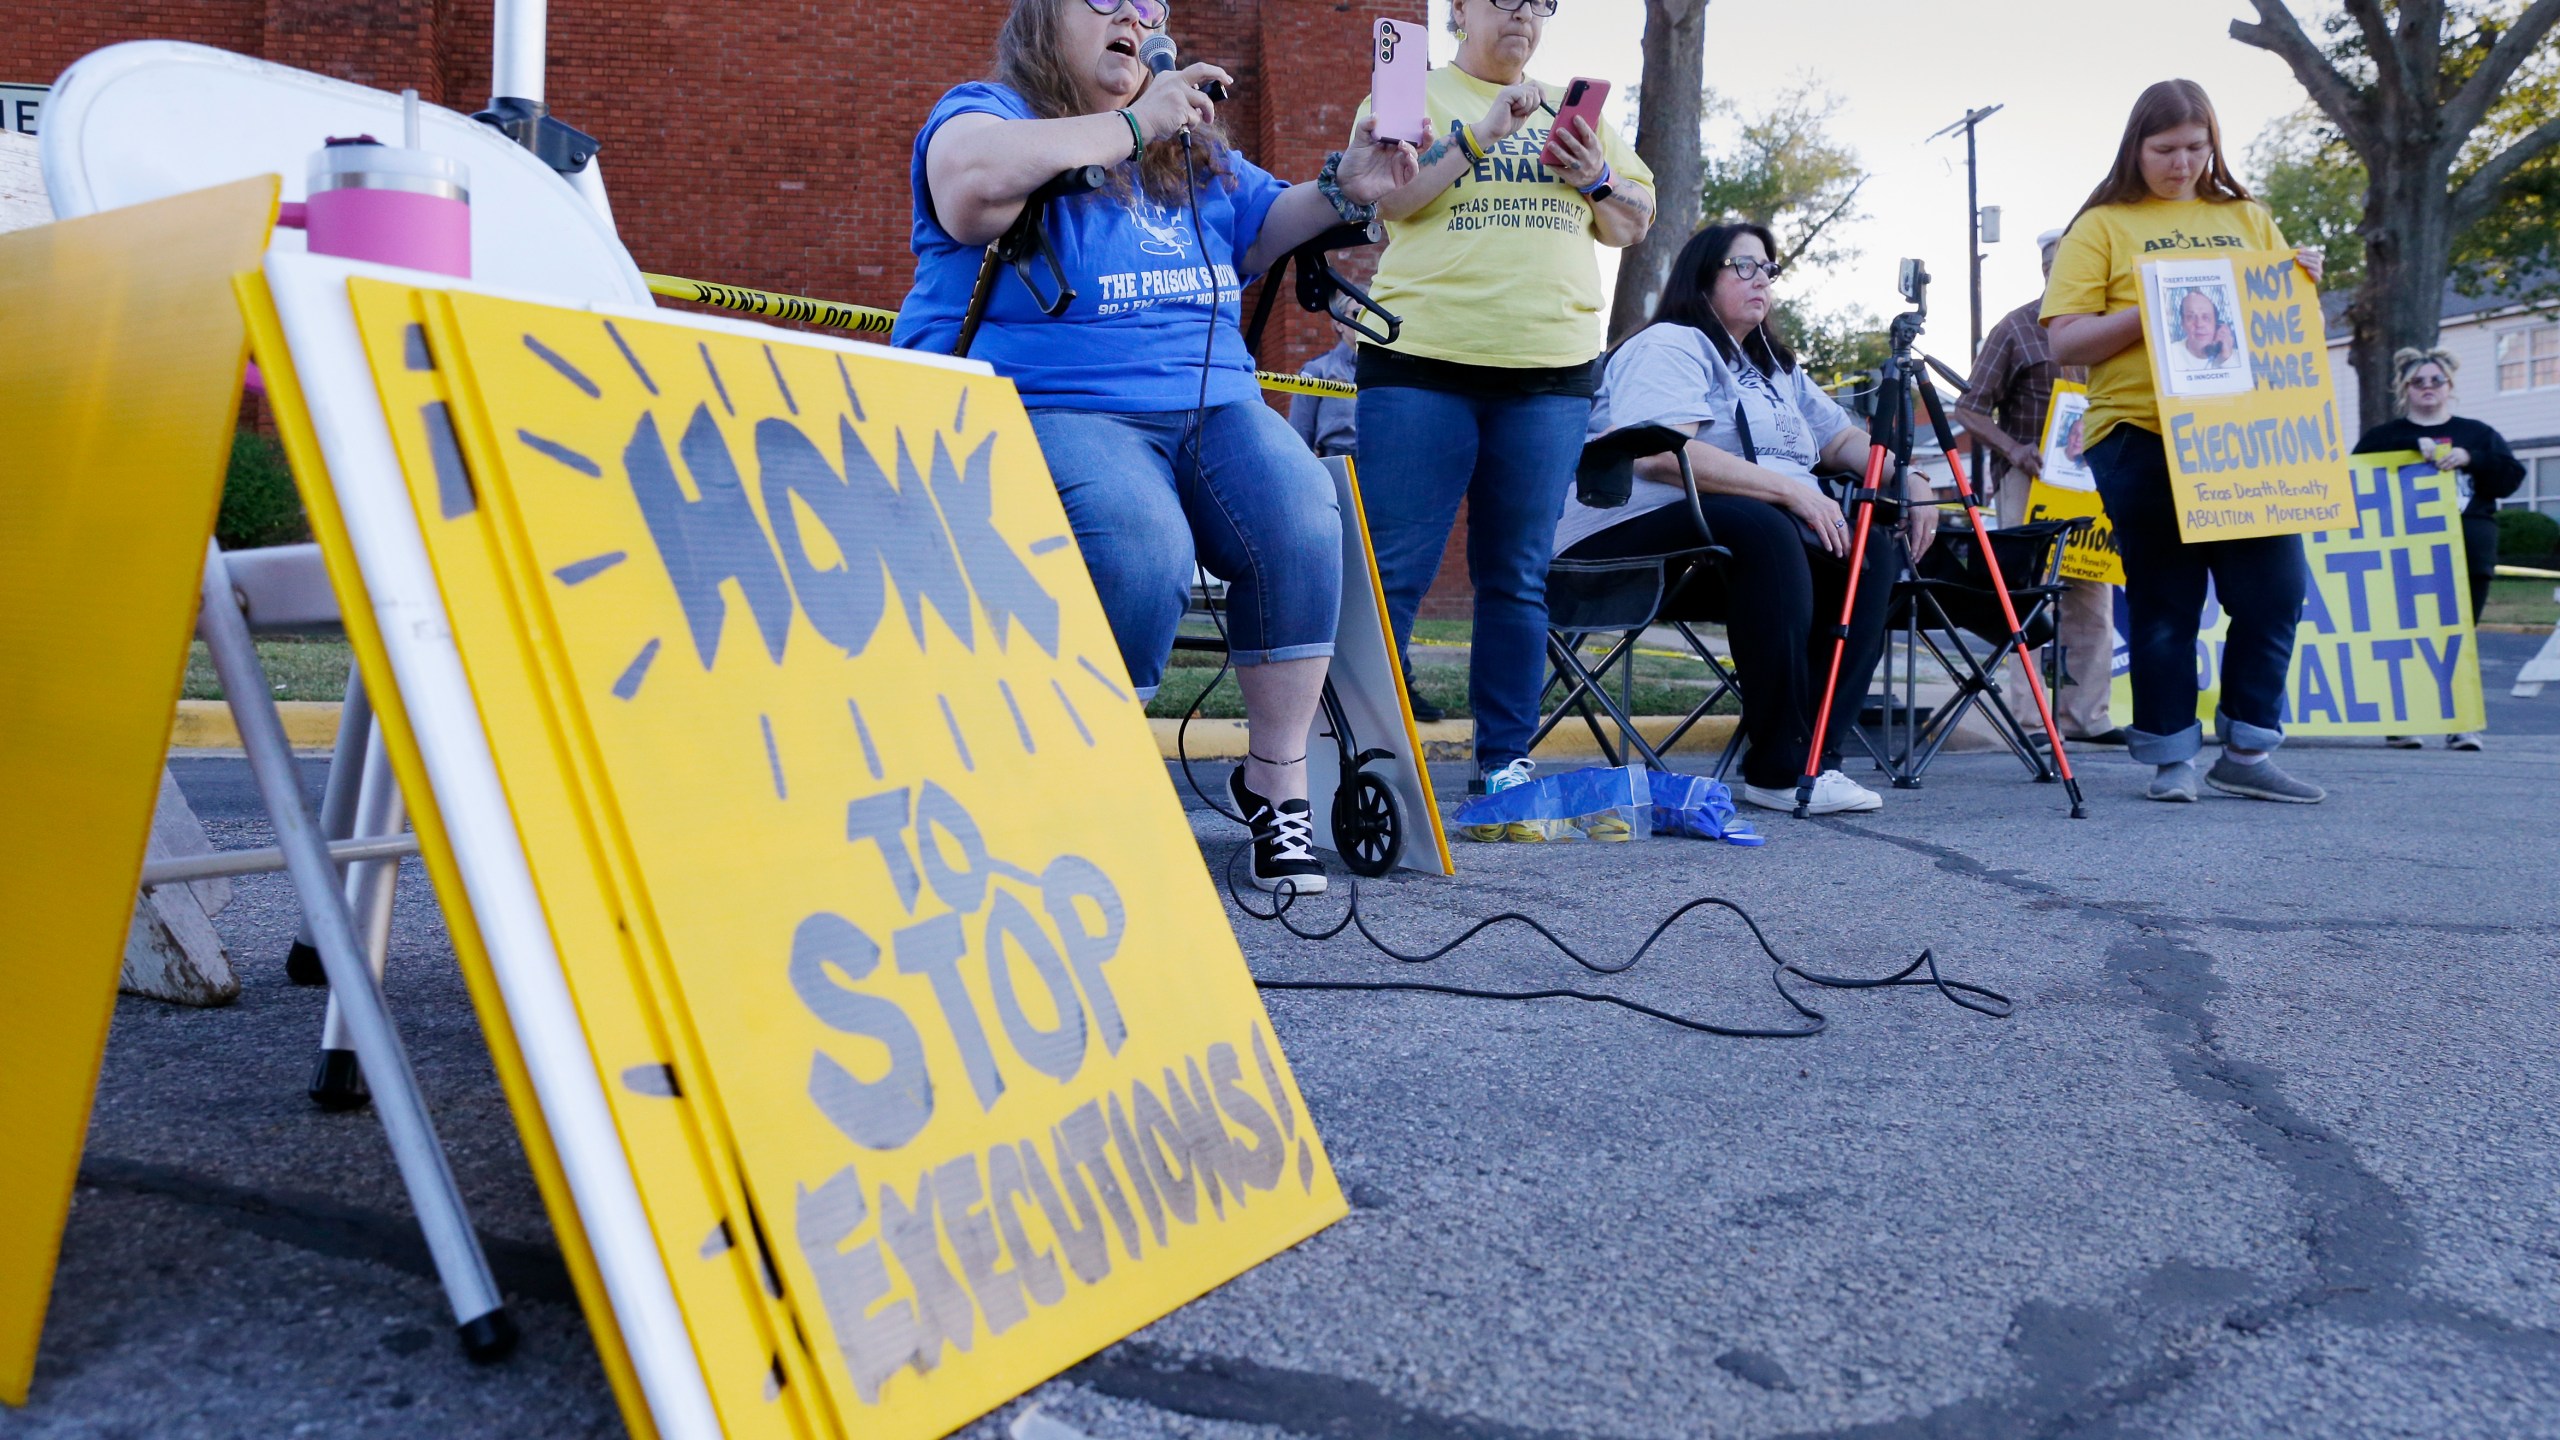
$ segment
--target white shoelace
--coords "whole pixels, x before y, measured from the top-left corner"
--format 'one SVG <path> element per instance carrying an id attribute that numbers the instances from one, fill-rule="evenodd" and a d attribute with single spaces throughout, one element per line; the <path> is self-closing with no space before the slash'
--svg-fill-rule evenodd
<path id="1" fill-rule="evenodd" d="M 1275 806 L 1268 805 L 1255 818 L 1257 831 L 1262 830 L 1267 822 L 1274 861 L 1288 863 L 1313 861 L 1311 812 L 1301 813 L 1280 810 Z"/>

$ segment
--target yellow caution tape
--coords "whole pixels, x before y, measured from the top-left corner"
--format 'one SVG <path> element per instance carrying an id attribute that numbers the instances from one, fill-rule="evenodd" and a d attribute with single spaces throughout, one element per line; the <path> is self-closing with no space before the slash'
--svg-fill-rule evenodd
<path id="1" fill-rule="evenodd" d="M 2560 571 L 2504 564 L 2495 567 L 2495 574 L 2501 578 L 2548 579 L 2560 581 Z"/>
<path id="2" fill-rule="evenodd" d="M 769 319 L 800 321 L 860 333 L 887 334 L 895 328 L 896 312 L 839 302 L 643 272 L 651 293 Z M 1349 399 L 1356 395 L 1356 387 L 1350 383 L 1260 371 L 1256 379 L 1267 390 Z"/>
<path id="3" fill-rule="evenodd" d="M 806 322 L 859 333 L 887 334 L 894 328 L 897 313 L 853 304 L 777 293 L 663 275 L 643 273 L 651 293 L 765 318 Z"/>
<path id="4" fill-rule="evenodd" d="M 1257 371 L 1257 379 L 1263 389 L 1328 397 L 1351 398 L 1356 396 L 1356 386 L 1348 382 L 1333 381 L 1267 371 Z"/>

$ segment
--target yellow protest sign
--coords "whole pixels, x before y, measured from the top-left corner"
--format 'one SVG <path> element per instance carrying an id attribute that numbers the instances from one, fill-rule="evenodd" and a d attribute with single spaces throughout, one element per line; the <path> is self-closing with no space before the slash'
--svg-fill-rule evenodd
<path id="1" fill-rule="evenodd" d="M 2040 472 L 2031 483 L 2026 519 L 2031 522 L 2087 517 L 2091 520 L 2067 540 L 2061 571 L 2064 577 L 2122 586 L 2124 574 L 2115 535 L 2096 490 L 2094 474 L 2085 457 L 2085 418 L 2089 404 L 2085 385 L 2061 380 L 2055 384 L 2042 434 Z"/>
<path id="2" fill-rule="evenodd" d="M 10 668 L 6 740 L 0 743 L 0 791 L 16 843 L 0 868 L 0 911 L 10 928 L 0 1029 L 0 1095 L 7 1106 L 5 1163 L 0 1163 L 0 1401 L 25 1403 L 117 987 L 117 981 L 237 409 L 246 340 L 229 288 L 232 274 L 255 265 L 276 209 L 277 180 L 264 177 L 0 236 L 0 353 L 8 356 L 8 382 L 0 387 L 0 649 Z"/>
<path id="3" fill-rule="evenodd" d="M 722 1428 L 738 1434 L 940 1434 L 1338 1218 L 1345 1209 L 1137 706 L 1016 394 L 990 374 L 719 322 L 604 315 L 358 281 L 354 300 L 416 517 L 560 957 Z"/>
<path id="4" fill-rule="evenodd" d="M 2304 736 L 2419 735 L 2481 729 L 2485 718 L 2458 497 L 2451 479 L 2412 452 L 2351 456 L 2346 470 L 2354 527 L 2313 533 L 2304 542 L 2311 577 L 2286 689 L 2282 724 L 2289 734 Z M 2199 718 L 2210 726 L 2219 703 L 2221 663 L 2229 616 L 2210 601 L 2198 644 Z M 2112 704 L 2119 723 L 2130 721 L 2130 685 L 2119 675 Z"/>
<path id="5" fill-rule="evenodd" d="M 2153 261 L 2142 265 L 2141 309 L 2183 539 L 2192 542 L 2311 531 L 2345 522 L 2343 467 L 2346 456 L 2328 366 L 2324 325 L 2316 289 L 2290 252 L 2226 252 L 2210 258 Z"/>

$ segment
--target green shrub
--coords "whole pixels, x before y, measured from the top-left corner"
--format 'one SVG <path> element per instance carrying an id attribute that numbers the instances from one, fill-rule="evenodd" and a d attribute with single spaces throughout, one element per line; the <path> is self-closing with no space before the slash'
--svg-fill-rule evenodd
<path id="1" fill-rule="evenodd" d="M 247 429 L 236 432 L 217 521 L 217 537 L 226 549 L 243 549 L 300 542 L 310 539 L 309 527 L 283 453 L 274 441 Z"/>
<path id="2" fill-rule="evenodd" d="M 2504 559 L 2521 563 L 2529 563 L 2560 554 L 2560 520 L 2535 510 L 2507 507 L 2496 512 L 2500 556 Z"/>

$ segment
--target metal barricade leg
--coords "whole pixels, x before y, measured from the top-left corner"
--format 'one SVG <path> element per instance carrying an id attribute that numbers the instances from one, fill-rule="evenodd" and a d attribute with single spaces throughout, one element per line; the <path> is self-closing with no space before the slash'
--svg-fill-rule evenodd
<path id="1" fill-rule="evenodd" d="M 507 1317 L 394 1024 L 366 962 L 326 844 L 304 800 L 280 716 L 237 603 L 220 546 L 209 541 L 198 622 L 231 708 L 252 771 L 335 997 L 343 1007 L 350 1038 L 375 1091 L 376 1109 L 453 1311 L 465 1353 L 475 1360 L 495 1360 L 514 1347 L 515 1327 Z"/>
<path id="2" fill-rule="evenodd" d="M 352 838 L 364 748 L 371 721 L 370 707 L 358 667 L 350 662 L 341 715 L 318 821 L 325 840 L 335 842 Z M 326 983 L 311 929 L 307 922 L 302 925 L 286 959 L 286 975 L 295 985 L 318 986 Z"/>
<path id="3" fill-rule="evenodd" d="M 344 891 L 349 912 L 363 940 L 372 975 L 378 985 L 385 970 L 399 860 L 395 858 L 349 863 Z M 340 1111 L 361 1107 L 369 1097 L 340 1002 L 334 992 L 328 1003 L 320 1053 L 307 1094 L 323 1110 Z M 397 836 L 404 826 L 405 808 L 378 726 L 371 726 L 364 746 L 351 839 Z"/>

